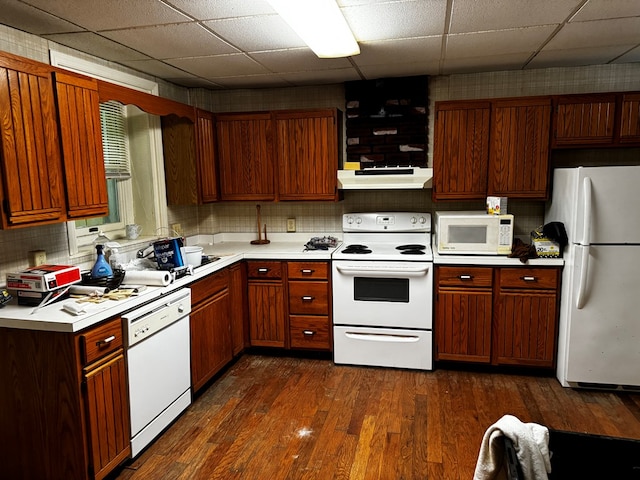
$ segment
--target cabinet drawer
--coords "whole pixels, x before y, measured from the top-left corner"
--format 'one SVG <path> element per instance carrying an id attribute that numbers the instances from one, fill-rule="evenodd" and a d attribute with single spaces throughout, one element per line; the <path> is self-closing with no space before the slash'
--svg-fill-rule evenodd
<path id="1" fill-rule="evenodd" d="M 190 285 L 192 298 L 191 300 L 192 306 L 195 306 L 201 302 L 212 297 L 217 293 L 228 287 L 229 281 L 229 271 L 225 267 L 225 269 L 210 275 Z"/>
<path id="2" fill-rule="evenodd" d="M 492 283 L 492 268 L 472 267 L 438 267 L 438 286 L 481 287 L 491 287 Z"/>
<path id="3" fill-rule="evenodd" d="M 500 287 L 515 288 L 540 289 L 556 289 L 558 282 L 558 269 L 518 268 L 500 268 Z"/>
<path id="4" fill-rule="evenodd" d="M 291 314 L 295 314 L 328 315 L 328 282 L 309 281 L 305 282 L 299 281 L 289 282 L 289 310 Z"/>
<path id="5" fill-rule="evenodd" d="M 88 330 L 80 335 L 80 343 L 82 347 L 82 360 L 84 365 L 89 364 L 107 354 L 115 351 L 123 345 L 123 331 L 121 318 L 118 317 Z"/>
<path id="6" fill-rule="evenodd" d="M 288 262 L 287 268 L 289 279 L 328 279 L 328 262 Z"/>
<path id="7" fill-rule="evenodd" d="M 249 261 L 247 264 L 249 278 L 282 278 L 282 262 L 276 261 Z"/>
<path id="8" fill-rule="evenodd" d="M 329 350 L 331 349 L 331 343 L 329 323 L 329 318 L 325 316 L 319 317 L 313 317 L 292 315 L 290 318 L 290 344 L 292 348 L 307 348 Z"/>

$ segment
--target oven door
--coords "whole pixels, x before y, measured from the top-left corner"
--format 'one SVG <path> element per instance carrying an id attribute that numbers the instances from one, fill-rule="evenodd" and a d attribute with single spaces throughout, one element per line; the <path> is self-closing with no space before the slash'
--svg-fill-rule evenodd
<path id="1" fill-rule="evenodd" d="M 432 262 L 372 261 L 334 261 L 332 262 L 333 274 L 333 317 L 335 325 L 347 325 L 377 327 L 426 329 L 432 328 Z"/>

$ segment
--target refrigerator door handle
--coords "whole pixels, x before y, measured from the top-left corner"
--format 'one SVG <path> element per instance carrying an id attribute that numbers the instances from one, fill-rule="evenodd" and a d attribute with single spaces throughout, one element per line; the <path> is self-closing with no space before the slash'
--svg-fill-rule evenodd
<path id="1" fill-rule="evenodd" d="M 584 202 L 583 209 L 583 226 L 582 245 L 590 245 L 590 238 L 592 214 L 592 185 L 590 177 L 585 177 L 583 180 L 583 198 Z"/>
<path id="2" fill-rule="evenodd" d="M 579 278 L 579 288 L 577 293 L 576 302 L 576 307 L 578 310 L 582 309 L 585 303 L 585 296 L 587 284 L 588 271 L 589 263 L 589 257 L 590 249 L 588 245 L 582 249 L 582 255 L 581 268 Z"/>

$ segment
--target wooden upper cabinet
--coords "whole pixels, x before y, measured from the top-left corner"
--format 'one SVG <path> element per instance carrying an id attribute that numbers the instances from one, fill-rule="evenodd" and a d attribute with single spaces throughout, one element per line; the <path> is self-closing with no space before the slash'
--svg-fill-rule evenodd
<path id="1" fill-rule="evenodd" d="M 215 127 L 214 114 L 203 110 L 196 109 L 196 147 L 199 178 L 200 196 L 202 203 L 206 203 L 213 202 L 218 200 L 218 188 L 217 173 L 216 150 Z"/>
<path id="2" fill-rule="evenodd" d="M 193 122 L 189 118 L 171 115 L 161 117 L 167 203 L 171 205 L 195 205 L 199 203 L 196 149 L 196 134 Z"/>
<path id="3" fill-rule="evenodd" d="M 274 112 L 278 182 L 278 196 L 280 200 L 338 200 L 337 181 L 338 157 L 338 121 L 336 109 L 322 109 L 320 110 L 290 111 L 280 111 Z"/>
<path id="4" fill-rule="evenodd" d="M 450 102 L 436 102 L 435 131 L 433 161 L 433 186 L 432 195 L 434 200 L 479 199 L 486 197 L 487 187 L 487 175 L 489 152 L 490 101 L 452 101 Z"/>
<path id="5" fill-rule="evenodd" d="M 551 97 L 530 97 L 492 101 L 490 140 L 490 153 L 487 194 L 491 195 L 543 200 L 548 197 L 550 171 L 549 166 L 551 110 Z"/>
<path id="6" fill-rule="evenodd" d="M 82 218 L 108 215 L 108 198 L 102 141 L 97 81 L 94 79 L 56 71 L 55 78 L 58 110 L 68 214 L 68 218 Z"/>
<path id="7" fill-rule="evenodd" d="M 259 113 L 233 113 L 216 115 L 216 127 L 218 146 L 218 157 L 220 173 L 220 196 L 222 200 L 275 200 L 276 194 L 274 176 L 275 172 L 274 157 L 274 136 L 271 119 L 271 113 L 267 112 Z"/>
<path id="8" fill-rule="evenodd" d="M 629 143 L 640 143 L 640 93 L 626 93 L 621 95 L 621 112 L 619 141 L 624 144 Z"/>
<path id="9" fill-rule="evenodd" d="M 590 95 L 573 95 L 559 96 L 554 98 L 555 111 L 554 122 L 553 146 L 599 145 L 612 143 L 614 138 L 615 117 L 616 109 L 616 94 L 592 94 Z"/>
<path id="10" fill-rule="evenodd" d="M 66 221 L 63 179 L 52 74 L 52 69 L 46 65 L 3 53 L 0 57 L 0 127 L 2 188 L 0 192 L 2 203 L 2 228 L 8 228 Z"/>

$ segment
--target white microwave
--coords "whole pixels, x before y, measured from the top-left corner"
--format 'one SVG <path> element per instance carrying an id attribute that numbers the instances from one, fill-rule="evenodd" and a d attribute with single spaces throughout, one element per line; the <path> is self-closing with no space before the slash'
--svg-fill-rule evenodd
<path id="1" fill-rule="evenodd" d="M 444 211 L 435 213 L 435 237 L 437 249 L 437 253 L 442 254 L 506 255 L 510 254 L 512 249 L 514 222 L 513 214 L 490 215 L 483 211 Z"/>

